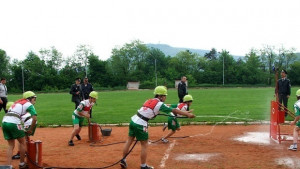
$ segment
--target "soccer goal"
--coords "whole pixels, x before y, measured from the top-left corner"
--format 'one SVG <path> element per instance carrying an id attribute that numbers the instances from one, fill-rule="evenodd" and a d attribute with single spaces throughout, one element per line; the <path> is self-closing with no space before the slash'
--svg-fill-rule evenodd
<path id="1" fill-rule="evenodd" d="M 138 90 L 139 88 L 140 82 L 128 82 L 127 87 L 128 90 Z"/>

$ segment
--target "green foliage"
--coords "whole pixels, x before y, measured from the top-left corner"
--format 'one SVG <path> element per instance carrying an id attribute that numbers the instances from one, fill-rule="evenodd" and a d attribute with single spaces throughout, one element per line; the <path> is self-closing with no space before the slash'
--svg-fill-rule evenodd
<path id="1" fill-rule="evenodd" d="M 139 40 L 135 40 L 122 46 L 113 49 L 111 57 L 105 61 L 99 60 L 99 56 L 94 54 L 91 47 L 87 45 L 79 45 L 73 55 L 63 59 L 62 54 L 54 47 L 47 49 L 42 49 L 37 53 L 29 52 L 23 61 L 14 60 L 10 63 L 5 51 L 0 49 L 0 76 L 6 76 L 9 92 L 19 92 L 23 90 L 23 74 L 24 76 L 24 89 L 37 91 L 52 92 L 66 91 L 74 83 L 74 79 L 88 77 L 90 83 L 100 89 L 109 90 L 115 90 L 124 89 L 128 81 L 140 81 L 140 88 L 154 88 L 156 84 L 174 88 L 174 81 L 179 79 L 183 76 L 188 76 L 189 87 L 206 86 L 218 86 L 223 85 L 223 72 L 224 74 L 224 85 L 236 86 L 263 85 L 274 86 L 274 73 L 272 69 L 274 66 L 279 69 L 287 69 L 289 73 L 289 77 L 293 85 L 300 85 L 298 63 L 294 61 L 296 58 L 295 49 L 286 49 L 282 47 L 278 49 L 272 46 L 264 46 L 261 50 L 252 49 L 242 58 L 236 59 L 231 55 L 229 51 L 223 50 L 220 52 L 213 48 L 207 53 L 202 56 L 192 52 L 193 50 L 183 50 L 179 52 L 173 57 L 167 56 L 160 50 L 156 48 L 149 47 Z"/>
<path id="2" fill-rule="evenodd" d="M 0 67 L 0 77 L 5 77 L 6 79 L 8 74 L 7 71 L 8 73 L 9 62 L 9 58 L 4 50 L 0 49 L 0 64 L 1 62 Z"/>

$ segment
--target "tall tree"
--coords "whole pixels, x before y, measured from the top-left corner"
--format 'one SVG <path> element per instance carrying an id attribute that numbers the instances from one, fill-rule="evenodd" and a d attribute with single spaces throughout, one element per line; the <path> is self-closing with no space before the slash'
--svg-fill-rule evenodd
<path id="1" fill-rule="evenodd" d="M 0 50 L 0 64 L 1 62 L 0 67 L 0 77 L 4 77 L 8 78 L 5 76 L 8 76 L 9 60 L 11 59 L 7 56 L 6 51 L 5 51 L 1 49 Z"/>
<path id="2" fill-rule="evenodd" d="M 113 84 L 109 74 L 106 69 L 106 61 L 102 61 L 97 58 L 99 57 L 93 54 L 92 54 L 88 57 L 89 61 L 89 70 L 90 74 L 88 76 L 90 82 L 94 84 L 98 84 L 100 86 L 104 87 L 108 87 L 108 86 Z"/>
<path id="3" fill-rule="evenodd" d="M 55 71 L 59 71 L 61 68 L 63 62 L 62 53 L 57 50 L 53 45 L 50 49 L 41 49 L 39 52 L 41 56 L 41 59 L 44 60 L 48 67 L 49 66 L 51 68 L 57 70 Z"/>
<path id="4" fill-rule="evenodd" d="M 268 79 L 268 85 L 271 85 L 271 82 L 273 70 L 274 65 L 277 68 L 281 66 L 279 61 L 278 63 L 278 60 L 276 63 L 276 58 L 277 56 L 274 51 L 275 49 L 275 47 L 273 46 L 269 46 L 267 45 L 262 48 L 260 52 L 261 52 L 261 56 L 262 62 L 267 68 L 269 76 Z"/>
<path id="5" fill-rule="evenodd" d="M 116 81 L 117 81 L 122 85 L 126 85 L 127 81 L 139 81 L 145 79 L 145 76 L 142 71 L 143 70 L 145 69 L 145 59 L 148 53 L 148 49 L 141 41 L 137 40 L 125 45 L 119 49 L 115 48 L 112 51 L 112 55 L 110 59 L 108 61 L 108 67 L 109 71 L 113 76 L 115 80 Z"/>
<path id="6" fill-rule="evenodd" d="M 257 84 L 262 83 L 263 79 L 261 78 L 263 77 L 262 64 L 260 58 L 257 53 L 258 53 L 256 50 L 252 49 L 251 50 L 248 54 L 246 54 L 245 58 L 246 62 L 245 64 L 246 68 L 242 76 L 243 76 L 243 82 L 246 84 Z"/>
<path id="7" fill-rule="evenodd" d="M 25 90 L 35 90 L 39 91 L 42 90 L 45 85 L 47 85 L 46 81 L 45 83 L 46 74 L 46 66 L 45 62 L 40 59 L 35 53 L 31 52 L 29 52 L 22 64 L 24 68 L 24 74 Z"/>
<path id="8" fill-rule="evenodd" d="M 216 49 L 214 48 L 213 48 L 208 52 L 210 53 L 205 53 L 204 57 L 210 60 L 216 60 L 218 55 L 218 53 Z"/>
<path id="9" fill-rule="evenodd" d="M 84 66 L 85 71 L 85 75 L 87 78 L 88 74 L 88 58 L 93 52 L 91 46 L 87 45 L 81 45 L 77 46 L 77 49 L 74 55 L 75 59 L 78 62 L 76 63 L 80 63 L 83 68 Z"/>

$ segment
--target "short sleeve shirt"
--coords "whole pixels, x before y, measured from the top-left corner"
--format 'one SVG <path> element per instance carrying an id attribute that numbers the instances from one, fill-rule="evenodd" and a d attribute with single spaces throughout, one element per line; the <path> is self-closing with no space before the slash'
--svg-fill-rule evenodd
<path id="1" fill-rule="evenodd" d="M 22 116 L 24 116 L 27 112 L 31 114 L 31 116 L 37 116 L 36 110 L 35 109 L 33 105 L 27 100 L 23 99 L 24 100 L 21 100 L 14 102 L 14 104 L 9 108 L 8 113 L 12 113 L 18 115 L 20 118 L 13 116 L 4 116 L 2 122 L 5 122 L 17 124 L 21 124 L 21 120 Z"/>
<path id="2" fill-rule="evenodd" d="M 81 101 L 77 108 L 78 109 L 75 109 L 74 113 L 80 117 L 85 117 L 80 115 L 79 114 L 78 112 L 81 112 L 85 114 L 89 112 L 93 106 L 94 105 L 93 101 L 91 104 L 89 101 L 89 99 Z"/>
<path id="3" fill-rule="evenodd" d="M 172 109 L 164 104 L 164 103 L 159 100 L 160 99 L 155 98 L 154 99 L 150 99 L 146 101 L 142 107 L 138 110 L 138 114 L 139 113 L 145 117 L 149 119 L 153 119 L 156 115 L 158 115 L 160 111 L 167 113 L 173 112 L 172 111 Z M 130 119 L 135 123 L 141 125 L 146 126 L 149 124 L 147 123 L 149 122 L 145 121 L 136 115 L 135 115 Z M 147 107 L 144 106 L 146 102 L 150 102 L 148 101 L 152 101 L 156 104 L 151 108 Z"/>

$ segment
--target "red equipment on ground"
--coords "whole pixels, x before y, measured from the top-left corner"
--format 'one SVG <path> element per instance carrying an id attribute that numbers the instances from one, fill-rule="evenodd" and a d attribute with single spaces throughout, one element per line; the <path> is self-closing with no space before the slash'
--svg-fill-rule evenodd
<path id="1" fill-rule="evenodd" d="M 100 140 L 100 129 L 98 124 L 96 123 L 89 123 L 88 129 L 89 141 L 94 142 L 96 142 Z"/>
<path id="2" fill-rule="evenodd" d="M 27 145 L 27 159 L 28 167 L 31 169 L 38 169 L 41 167 L 37 167 L 42 165 L 42 141 L 38 140 L 36 141 L 30 140 L 30 142 L 28 138 Z"/>
<path id="3" fill-rule="evenodd" d="M 280 129 L 280 125 L 284 123 L 285 121 L 285 112 L 287 112 L 291 117 L 295 118 L 295 114 L 293 113 L 277 101 L 271 101 L 271 105 L 270 120 L 270 138 L 272 138 L 272 139 L 280 144 L 282 140 L 283 141 L 291 141 L 291 139 L 287 139 L 288 137 L 286 136 L 291 136 L 291 134 L 285 134 L 281 133 Z"/>

